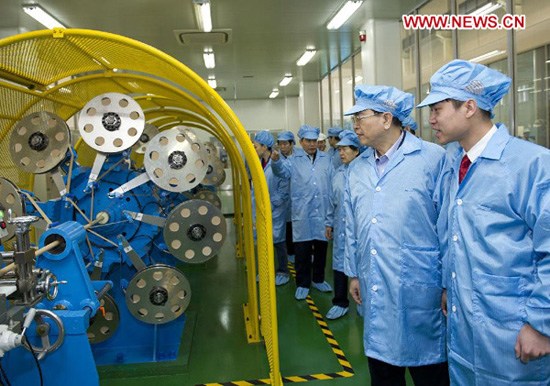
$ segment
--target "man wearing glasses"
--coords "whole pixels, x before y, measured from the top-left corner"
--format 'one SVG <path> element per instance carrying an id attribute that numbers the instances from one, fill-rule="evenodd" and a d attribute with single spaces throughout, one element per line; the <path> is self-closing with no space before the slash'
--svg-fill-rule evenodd
<path id="1" fill-rule="evenodd" d="M 436 183 L 444 162 L 444 149 L 434 144 L 425 142 L 403 130 L 402 123 L 409 115 L 414 105 L 414 97 L 393 87 L 358 85 L 355 90 L 356 104 L 344 115 L 351 115 L 361 144 L 370 147 L 350 164 L 344 194 L 344 203 L 346 222 L 346 242 L 344 264 L 345 273 L 350 277 L 350 293 L 362 311 L 364 319 L 364 346 L 373 386 L 405 385 L 405 371 L 407 367 L 416 386 L 426 385 L 435 386 L 449 385 L 445 343 L 445 319 L 440 307 L 441 289 L 441 263 L 436 226 L 438 207 L 433 203 Z"/>

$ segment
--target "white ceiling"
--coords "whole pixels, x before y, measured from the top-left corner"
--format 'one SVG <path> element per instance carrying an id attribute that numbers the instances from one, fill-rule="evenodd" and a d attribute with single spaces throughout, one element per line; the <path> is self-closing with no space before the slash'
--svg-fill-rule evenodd
<path id="1" fill-rule="evenodd" d="M 230 33 L 230 42 L 212 44 L 216 57 L 216 68 L 210 71 L 205 68 L 202 58 L 203 44 L 181 44 L 176 36 L 175 30 L 186 30 L 198 32 L 191 0 L 35 0 L 68 27 L 99 30 L 119 34 L 144 42 L 171 55 L 189 67 L 205 79 L 210 75 L 216 75 L 220 95 L 226 99 L 264 99 L 283 77 L 285 73 L 292 73 L 295 77 L 290 85 L 280 88 L 280 96 L 297 96 L 299 91 L 298 86 L 299 80 L 316 81 L 338 60 L 339 54 L 343 59 L 359 48 L 358 31 L 368 18 L 388 18 L 398 20 L 402 14 L 410 11 L 422 0 L 366 0 L 353 17 L 338 31 L 327 31 L 326 24 L 345 0 L 211 0 L 212 15 L 214 32 L 222 30 Z M 0 37 L 43 28 L 22 11 L 21 4 L 33 2 L 28 0 L 0 0 Z M 314 45 L 319 51 L 314 59 L 304 67 L 297 67 L 295 63 L 308 45 Z"/>

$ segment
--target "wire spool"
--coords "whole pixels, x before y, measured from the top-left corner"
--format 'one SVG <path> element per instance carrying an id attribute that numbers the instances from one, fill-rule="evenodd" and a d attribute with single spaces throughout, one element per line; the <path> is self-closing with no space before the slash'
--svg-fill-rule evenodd
<path id="1" fill-rule="evenodd" d="M 95 97 L 85 105 L 80 114 L 78 121 L 78 128 L 83 140 L 91 147 L 96 150 L 103 153 L 116 153 L 124 151 L 134 145 L 139 139 L 144 130 L 145 123 L 143 111 L 137 102 L 130 97 L 120 93 L 106 93 Z"/>
<path id="2" fill-rule="evenodd" d="M 120 323 L 120 316 L 118 307 L 113 297 L 106 293 L 100 300 L 100 304 L 101 308 L 90 321 L 90 325 L 87 331 L 88 340 L 92 344 L 100 343 L 107 340 L 113 336 Z"/>
<path id="3" fill-rule="evenodd" d="M 147 151 L 144 156 L 144 165 L 147 173 L 150 178 L 155 184 L 163 189 L 174 192 L 183 192 L 191 189 L 199 184 L 205 177 L 207 170 L 207 155 L 202 144 L 198 141 L 196 136 L 192 132 L 175 126 L 174 128 L 161 132 L 151 139 L 147 147 Z"/>
<path id="4" fill-rule="evenodd" d="M 26 172 L 36 174 L 45 173 L 57 167 L 63 160 L 70 146 L 70 134 L 69 129 L 65 121 L 55 114 L 48 112 L 36 112 L 26 116 L 16 124 L 10 135 L 10 154 L 13 161 L 16 165 Z"/>
<path id="5" fill-rule="evenodd" d="M 186 277 L 178 269 L 165 265 L 157 264 L 148 267 L 138 272 L 129 283 L 126 292 L 126 302 L 129 312 L 137 319 L 149 324 L 165 324 L 179 317 L 186 309 L 190 303 L 191 295 L 190 285 Z"/>
<path id="6" fill-rule="evenodd" d="M 154 137 L 159 133 L 159 131 L 157 127 L 151 124 L 146 123 L 145 126 L 144 130 L 135 146 L 135 149 L 136 153 L 140 154 L 144 154 L 146 151 L 146 147 L 150 140 Z"/>
<path id="7" fill-rule="evenodd" d="M 226 225 L 224 217 L 220 209 L 206 201 L 193 199 L 182 203 L 172 210 L 167 218 L 163 232 L 165 242 L 171 254 L 183 262 L 192 263 L 203 263 L 209 260 L 216 255 L 223 244 L 226 234 Z"/>
<path id="8" fill-rule="evenodd" d="M 192 199 L 204 200 L 209 202 L 221 210 L 222 206 L 221 200 L 218 195 L 214 192 L 210 190 L 206 189 L 201 189 L 196 192 L 192 197 Z"/>
<path id="9" fill-rule="evenodd" d="M 23 215 L 23 201 L 15 184 L 4 178 L 0 177 L 0 205 L 4 210 L 4 220 L 6 224 L 6 228 L 0 231 L 0 239 L 4 242 L 12 238 L 15 233 L 16 225 L 7 222 L 7 215 L 8 209 L 12 209 L 12 217 L 19 217 Z"/>
<path id="10" fill-rule="evenodd" d="M 222 185 L 225 180 L 226 176 L 223 164 L 219 158 L 214 155 L 210 155 L 208 158 L 208 163 L 207 172 L 205 177 L 202 182 L 202 184 L 207 185 L 218 186 Z"/>

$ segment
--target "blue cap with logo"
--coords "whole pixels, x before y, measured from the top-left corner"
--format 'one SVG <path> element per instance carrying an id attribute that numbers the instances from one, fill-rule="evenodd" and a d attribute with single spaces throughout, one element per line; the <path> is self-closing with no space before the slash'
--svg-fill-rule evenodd
<path id="1" fill-rule="evenodd" d="M 274 143 L 274 138 L 272 134 L 265 130 L 256 133 L 254 137 L 254 141 L 266 146 L 269 148 L 273 147 Z"/>
<path id="2" fill-rule="evenodd" d="M 511 83 L 511 79 L 498 71 L 477 63 L 461 60 L 453 60 L 442 67 L 435 73 L 432 76 L 430 80 L 430 94 L 416 107 L 422 107 L 431 105 L 447 99 L 453 99 L 461 101 L 466 101 L 470 99 L 475 100 L 480 108 L 491 113 L 491 117 L 493 117 L 493 109 L 496 105 L 508 91 Z"/>
<path id="3" fill-rule="evenodd" d="M 328 137 L 334 137 L 338 138 L 340 133 L 342 132 L 342 129 L 337 127 L 332 127 L 328 129 Z"/>
<path id="4" fill-rule="evenodd" d="M 378 85 L 374 86 L 368 85 L 357 85 L 355 88 L 355 94 L 356 104 L 349 110 L 344 113 L 344 115 L 352 115 L 368 109 L 378 112 L 389 112 L 395 117 L 402 121 L 410 114 L 414 106 L 414 95 L 404 92 L 394 87 Z"/>
<path id="5" fill-rule="evenodd" d="M 281 133 L 280 133 L 277 138 L 278 141 L 291 141 L 295 142 L 295 138 L 293 133 L 290 131 L 285 131 Z"/>
<path id="6" fill-rule="evenodd" d="M 298 137 L 301 139 L 317 140 L 318 136 L 319 138 L 320 129 L 307 125 L 301 125 L 298 131 Z"/>
<path id="7" fill-rule="evenodd" d="M 409 116 L 403 120 L 402 123 L 403 127 L 408 127 L 412 130 L 416 131 L 417 129 L 417 124 L 413 118 L 411 117 L 413 116 Z"/>
<path id="8" fill-rule="evenodd" d="M 342 130 L 339 136 L 340 139 L 336 146 L 353 146 L 359 149 L 361 146 L 359 139 L 355 132 L 351 130 Z"/>

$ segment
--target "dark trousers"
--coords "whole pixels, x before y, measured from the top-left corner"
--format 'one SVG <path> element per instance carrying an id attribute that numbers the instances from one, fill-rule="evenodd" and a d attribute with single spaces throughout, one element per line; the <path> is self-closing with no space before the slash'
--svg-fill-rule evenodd
<path id="1" fill-rule="evenodd" d="M 370 357 L 368 357 L 368 362 L 371 379 L 371 386 L 406 386 L 405 373 L 406 367 L 395 366 Z M 410 366 L 408 367 L 415 386 L 450 386 L 447 362 L 422 366 Z"/>
<path id="2" fill-rule="evenodd" d="M 275 257 L 276 258 L 275 263 L 276 273 L 289 273 L 288 264 L 288 259 L 286 247 L 285 242 L 281 242 L 279 243 L 274 243 L 274 247 Z"/>
<path id="3" fill-rule="evenodd" d="M 326 254 L 328 245 L 328 241 L 314 240 L 309 240 L 311 241 L 294 242 L 296 276 L 296 285 L 299 287 L 309 288 L 312 280 L 316 283 L 322 283 L 325 279 L 325 274 Z"/>
<path id="4" fill-rule="evenodd" d="M 344 307 L 344 308 L 349 307 L 348 290 L 348 277 L 342 272 L 337 270 L 333 270 L 334 286 L 334 296 L 332 300 L 332 304 L 337 306 Z"/>
<path id="5" fill-rule="evenodd" d="M 287 254 L 290 255 L 295 255 L 295 254 L 292 229 L 292 222 L 290 222 L 292 221 L 286 222 L 286 244 Z"/>

